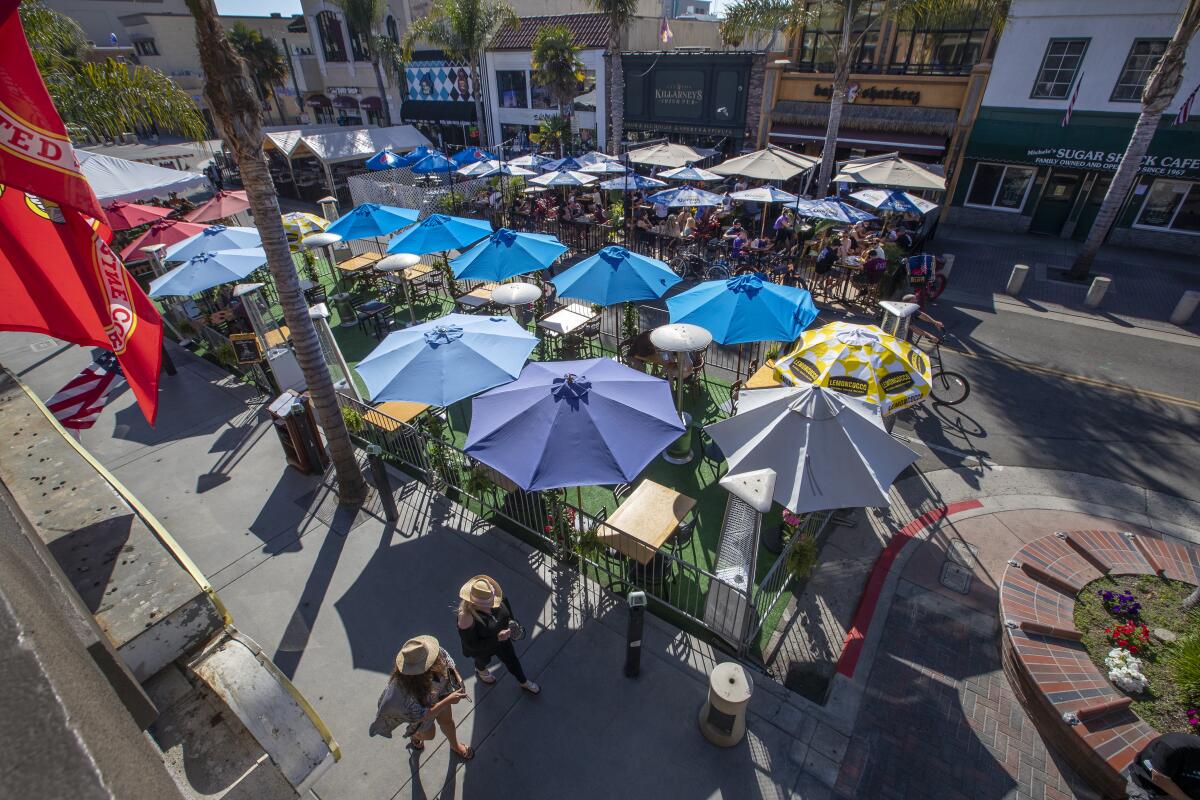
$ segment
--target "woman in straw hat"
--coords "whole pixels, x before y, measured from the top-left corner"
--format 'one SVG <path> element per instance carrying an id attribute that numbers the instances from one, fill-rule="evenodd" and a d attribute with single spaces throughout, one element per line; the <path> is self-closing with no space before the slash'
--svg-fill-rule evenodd
<path id="1" fill-rule="evenodd" d="M 514 620 L 511 608 L 498 583 L 489 576 L 479 575 L 472 578 L 461 587 L 458 611 L 458 628 L 465 656 L 474 658 L 478 679 L 486 684 L 493 684 L 498 679 L 487 669 L 493 657 L 497 657 L 517 680 L 522 689 L 534 695 L 540 693 L 540 686 L 526 677 L 510 637 L 521 628 Z"/>
<path id="2" fill-rule="evenodd" d="M 444 732 L 455 754 L 467 761 L 474 757 L 474 749 L 460 743 L 457 736 L 451 707 L 467 697 L 454 661 L 433 636 L 424 635 L 412 638 L 403 645 L 395 659 L 395 669 L 379 701 L 376 721 L 370 726 L 370 734 L 390 738 L 393 731 L 402 723 L 407 723 L 405 734 L 410 740 L 408 748 L 417 752 L 425 750 L 424 742 L 433 737 L 435 720 Z"/>

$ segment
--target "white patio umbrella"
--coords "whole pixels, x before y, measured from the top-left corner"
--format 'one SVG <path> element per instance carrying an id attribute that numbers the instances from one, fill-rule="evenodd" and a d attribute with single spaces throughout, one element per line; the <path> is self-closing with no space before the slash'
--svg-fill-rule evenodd
<path id="1" fill-rule="evenodd" d="M 458 174 L 470 177 L 489 177 L 497 175 L 516 176 L 522 177 L 536 175 L 537 171 L 508 163 L 495 160 L 485 160 L 470 164 L 457 170 Z"/>
<path id="2" fill-rule="evenodd" d="M 628 158 L 631 162 L 648 165 L 674 168 L 682 167 L 703 159 L 704 155 L 685 145 L 666 142 L 633 150 L 628 152 Z"/>
<path id="3" fill-rule="evenodd" d="M 721 180 L 722 176 L 701 168 L 689 165 L 682 167 L 668 170 L 658 173 L 657 177 L 662 178 L 687 182 L 708 182 Z"/>
<path id="4" fill-rule="evenodd" d="M 769 509 L 771 500 L 796 513 L 851 507 L 881 507 L 889 505 L 888 490 L 899 473 L 919 456 L 891 436 L 884 427 L 877 407 L 819 386 L 803 386 L 746 390 L 740 395 L 737 415 L 705 427 L 729 462 L 729 472 L 721 484 L 761 511 Z M 762 494 L 746 490 L 751 475 L 764 480 L 769 491 Z"/>
<path id="5" fill-rule="evenodd" d="M 598 162 L 582 166 L 578 172 L 593 175 L 621 175 L 626 174 L 628 170 L 618 162 L 614 161 L 598 161 Z"/>
<path id="6" fill-rule="evenodd" d="M 733 158 L 711 168 L 711 171 L 719 175 L 737 175 L 759 180 L 776 181 L 786 180 L 813 168 L 819 161 L 819 159 L 772 146 L 768 148 Z"/>
<path id="7" fill-rule="evenodd" d="M 548 187 L 575 187 L 588 185 L 596 181 L 596 176 L 570 170 L 559 170 L 561 171 L 548 172 L 530 179 L 530 183 Z"/>
<path id="8" fill-rule="evenodd" d="M 842 164 L 840 170 L 833 180 L 839 183 L 858 185 L 921 190 L 930 189 L 942 191 L 946 189 L 945 178 L 919 165 L 901 158 L 898 152 L 884 154 L 848 161 Z"/>

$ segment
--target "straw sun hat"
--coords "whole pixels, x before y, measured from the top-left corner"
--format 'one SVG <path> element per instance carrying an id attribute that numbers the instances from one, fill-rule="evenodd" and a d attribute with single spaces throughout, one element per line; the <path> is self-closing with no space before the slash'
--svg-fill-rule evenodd
<path id="1" fill-rule="evenodd" d="M 472 603 L 497 609 L 501 604 L 503 595 L 500 585 L 492 578 L 486 575 L 478 575 L 465 582 L 459 592 L 460 598 Z"/>
<path id="2" fill-rule="evenodd" d="M 427 635 L 421 635 L 408 640 L 401 648 L 395 659 L 396 668 L 404 675 L 421 675 L 430 670 L 438 658 L 440 651 L 439 641 L 433 636 Z"/>

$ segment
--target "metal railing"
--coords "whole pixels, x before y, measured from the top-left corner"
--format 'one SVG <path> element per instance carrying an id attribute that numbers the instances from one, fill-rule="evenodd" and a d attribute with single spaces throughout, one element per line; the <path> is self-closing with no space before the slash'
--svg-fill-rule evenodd
<path id="1" fill-rule="evenodd" d="M 807 581 L 808 573 L 797 575 L 792 560 L 793 555 L 799 548 L 807 546 L 807 542 L 814 542 L 819 550 L 830 529 L 829 522 L 833 514 L 831 510 L 804 515 L 804 519 L 789 539 L 776 560 L 753 592 L 754 620 L 743 641 L 745 647 L 757 640 L 766 622 L 771 616 L 788 587 L 797 579 Z"/>

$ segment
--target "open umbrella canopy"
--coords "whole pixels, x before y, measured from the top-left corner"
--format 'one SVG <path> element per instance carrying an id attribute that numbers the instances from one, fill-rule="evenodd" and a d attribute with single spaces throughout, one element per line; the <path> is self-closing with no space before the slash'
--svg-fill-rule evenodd
<path id="1" fill-rule="evenodd" d="M 242 227 L 229 227 L 221 225 L 211 225 L 204 228 L 199 232 L 167 248 L 164 254 L 164 261 L 184 261 L 196 255 L 226 250 L 261 247 L 261 240 L 259 232 L 256 228 Z"/>
<path id="2" fill-rule="evenodd" d="M 681 167 L 702 160 L 705 156 L 701 153 L 686 145 L 665 142 L 629 151 L 627 155 L 630 161 L 641 164 L 666 167 Z"/>
<path id="3" fill-rule="evenodd" d="M 816 319 L 818 312 L 807 290 L 775 284 L 760 273 L 748 273 L 724 280 L 708 281 L 667 300 L 671 323 L 693 324 L 708 330 L 716 341 L 725 345 L 750 342 L 771 341 L 792 342 Z"/>
<path id="4" fill-rule="evenodd" d="M 536 153 L 531 153 L 510 159 L 508 163 L 517 166 L 535 168 L 543 168 L 554 160 L 549 157 Z"/>
<path id="5" fill-rule="evenodd" d="M 450 173 L 457 169 L 458 165 L 441 153 L 435 151 L 408 166 L 410 171 L 417 174 Z"/>
<path id="6" fill-rule="evenodd" d="M 802 217 L 825 219 L 843 223 L 852 224 L 877 219 L 874 215 L 861 210 L 836 197 L 829 197 L 822 200 L 808 200 L 800 199 L 791 205 Z"/>
<path id="7" fill-rule="evenodd" d="M 389 148 L 385 148 L 377 153 L 365 162 L 365 165 L 368 170 L 376 171 L 396 168 L 402 165 L 403 157 L 397 154 Z"/>
<path id="8" fill-rule="evenodd" d="M 326 227 L 326 232 L 340 235 L 344 241 L 365 238 L 387 236 L 417 221 L 420 212 L 410 209 L 364 202 Z"/>
<path id="9" fill-rule="evenodd" d="M 850 197 L 870 207 L 883 211 L 903 213 L 914 213 L 922 216 L 930 211 L 937 209 L 938 205 L 900 190 L 867 189 L 851 194 Z"/>
<path id="10" fill-rule="evenodd" d="M 406 154 L 400 157 L 400 161 L 395 165 L 399 167 L 410 167 L 419 161 L 432 153 L 439 152 L 433 148 L 422 145 L 415 148 Z"/>
<path id="11" fill-rule="evenodd" d="M 796 385 L 815 383 L 854 397 L 860 397 L 878 406 L 884 416 L 919 402 L 930 393 L 931 373 L 929 360 L 921 350 L 886 333 L 876 326 L 835 322 L 804 334 L 795 350 L 776 361 L 776 371 L 784 382 Z"/>
<path id="12" fill-rule="evenodd" d="M 785 508 L 797 513 L 849 507 L 883 507 L 889 505 L 888 489 L 900 472 L 916 460 L 918 455 L 892 437 L 884 427 L 876 407 L 818 386 L 767 388 L 741 392 L 736 415 L 705 427 L 730 464 L 724 485 L 734 491 L 728 478 L 767 470 L 773 481 L 772 498 Z"/>
<path id="13" fill-rule="evenodd" d="M 494 160 L 485 160 L 469 164 L 457 170 L 458 174 L 470 177 L 489 177 L 494 175 L 523 176 L 537 175 L 535 170 L 513 165 L 511 163 Z"/>
<path id="14" fill-rule="evenodd" d="M 593 150 L 576 158 L 576 161 L 583 166 L 597 165 L 605 162 L 611 163 L 620 160 L 615 156 Z"/>
<path id="15" fill-rule="evenodd" d="M 501 228 L 450 262 L 455 278 L 491 281 L 502 281 L 514 276 L 540 270 L 550 265 L 568 249 L 555 236 L 512 231 L 507 228 Z"/>
<path id="16" fill-rule="evenodd" d="M 324 231 L 329 226 L 329 221 L 316 215 L 306 212 L 290 212 L 281 215 L 283 227 L 289 238 L 297 241 L 310 234 Z"/>
<path id="17" fill-rule="evenodd" d="M 210 199 L 183 217 L 186 221 L 193 222 L 212 221 L 226 218 L 251 208 L 245 191 L 219 191 Z"/>
<path id="18" fill-rule="evenodd" d="M 469 147 L 458 152 L 451 156 L 450 160 L 460 167 L 482 161 L 497 160 L 497 156 L 486 150 L 475 147 Z"/>
<path id="19" fill-rule="evenodd" d="M 440 214 L 433 214 L 390 240 L 387 250 L 390 254 L 403 252 L 421 255 L 463 248 L 476 242 L 492 232 L 491 224 L 485 220 L 457 217 Z"/>
<path id="20" fill-rule="evenodd" d="M 596 175 L 624 175 L 629 171 L 617 161 L 606 160 L 584 165 L 578 171 L 585 174 Z"/>
<path id="21" fill-rule="evenodd" d="M 558 362 L 532 362 L 525 366 L 519 378 L 473 399 L 472 418 L 464 451 L 502 473 L 528 491 L 574 486 L 613 484 L 631 481 L 684 430 L 671 399 L 670 388 L 664 380 L 640 373 L 608 358 Z"/>
<path id="22" fill-rule="evenodd" d="M 730 198 L 737 200 L 764 203 L 792 203 L 800 199 L 798 196 L 772 186 L 762 186 L 737 192 L 730 193 Z"/>
<path id="23" fill-rule="evenodd" d="M 901 158 L 898 151 L 844 162 L 833 180 L 840 183 L 908 189 L 931 189 L 944 191 L 946 187 L 945 178 L 919 165 Z"/>
<path id="24" fill-rule="evenodd" d="M 578 299 L 606 306 L 628 301 L 659 299 L 670 287 L 682 280 L 664 262 L 632 252 L 621 246 L 611 245 L 603 248 L 596 254 L 576 264 L 552 279 L 559 296 Z"/>
<path id="25" fill-rule="evenodd" d="M 722 176 L 701 168 L 689 165 L 682 167 L 668 170 L 658 173 L 658 177 L 673 180 L 688 182 L 708 182 L 721 180 Z"/>
<path id="26" fill-rule="evenodd" d="M 548 187 L 554 187 L 565 186 L 570 187 L 585 186 L 598 180 L 596 176 L 576 171 L 566 170 L 559 170 L 545 173 L 537 177 L 530 179 L 530 183 Z"/>
<path id="27" fill-rule="evenodd" d="M 110 227 L 115 231 L 129 229 L 161 219 L 173 213 L 174 209 L 116 201 L 105 206 L 104 210 Z"/>
<path id="28" fill-rule="evenodd" d="M 241 249 L 235 249 L 201 253 L 190 257 L 184 263 L 152 281 L 150 285 L 149 296 L 154 298 L 168 296 L 188 296 L 225 283 L 242 280 L 266 263 L 266 252 L 260 247 Z"/>
<path id="29" fill-rule="evenodd" d="M 373 401 L 393 400 L 415 402 L 441 407 L 516 378 L 538 340 L 507 316 L 496 317 L 462 314 L 449 315 L 392 333 L 356 367 Z"/>
<path id="30" fill-rule="evenodd" d="M 123 259 L 128 260 L 133 255 L 138 254 L 141 248 L 157 244 L 170 245 L 175 244 L 204 231 L 207 226 L 170 219 L 162 219 L 154 223 L 133 242 L 125 247 L 120 254 Z"/>
<path id="31" fill-rule="evenodd" d="M 647 197 L 647 202 L 659 204 L 669 207 L 697 207 L 722 205 L 724 201 L 724 196 L 689 186 L 684 186 L 679 188 L 665 190 L 654 194 Z"/>
<path id="32" fill-rule="evenodd" d="M 581 169 L 585 164 L 573 157 L 568 156 L 566 157 L 550 161 L 543 165 L 543 168 L 548 171 L 565 171 L 563 170 L 577 171 Z"/>
<path id="33" fill-rule="evenodd" d="M 773 146 L 767 148 L 730 159 L 710 169 L 715 173 L 726 176 L 737 175 L 759 180 L 778 181 L 787 180 L 813 168 L 821 160 Z"/>
<path id="34" fill-rule="evenodd" d="M 632 191 L 642 189 L 663 187 L 667 185 L 664 181 L 634 173 L 630 173 L 621 177 L 604 181 L 600 185 L 602 189 Z"/>

